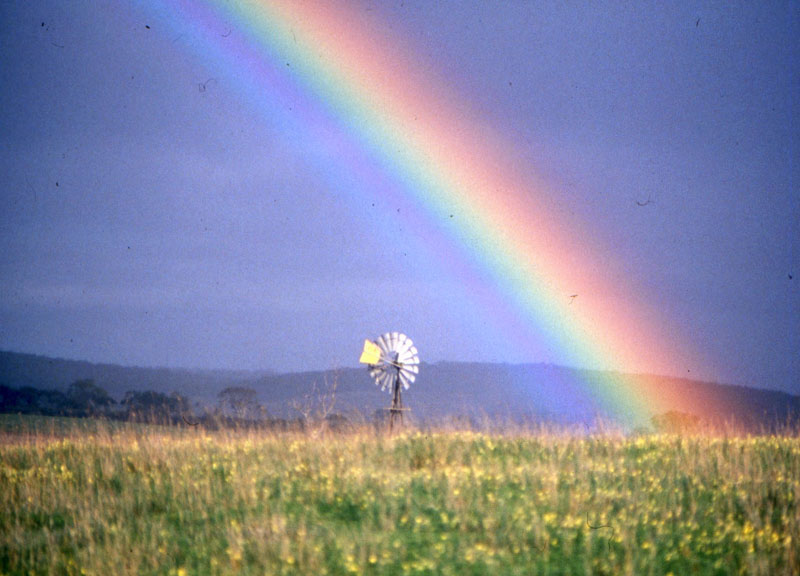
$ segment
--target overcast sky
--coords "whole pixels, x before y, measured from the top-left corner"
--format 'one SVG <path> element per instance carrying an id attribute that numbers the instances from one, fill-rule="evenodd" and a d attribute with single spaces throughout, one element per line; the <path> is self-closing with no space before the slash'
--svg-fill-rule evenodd
<path id="1" fill-rule="evenodd" d="M 148 3 L 13 1 L 0 3 L 0 343 L 1 349 L 93 361 L 149 366 L 300 370 L 356 365 L 362 341 L 386 330 L 403 330 L 418 343 L 422 360 L 559 362 L 559 356 L 526 357 L 503 344 L 503 330 L 458 277 L 408 231 L 386 232 L 386 219 L 359 209 L 337 164 L 337 151 L 291 118 L 270 93 L 257 101 L 237 88 L 242 80 L 195 48 Z M 800 191 L 798 187 L 799 12 L 797 3 L 709 3 L 405 2 L 352 2 L 374 29 L 392 31 L 423 69 L 451 88 L 465 108 L 478 112 L 530 162 L 530 168 L 625 266 L 619 279 L 650 287 L 656 301 L 710 361 L 707 366 L 672 366 L 667 372 L 727 382 L 800 392 Z M 239 34 L 234 24 L 219 35 Z"/>

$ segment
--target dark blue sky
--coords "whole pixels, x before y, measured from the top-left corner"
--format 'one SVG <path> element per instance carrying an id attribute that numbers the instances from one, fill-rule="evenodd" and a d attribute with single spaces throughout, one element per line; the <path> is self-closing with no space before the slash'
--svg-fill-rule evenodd
<path id="1" fill-rule="evenodd" d="M 393 221 L 357 208 L 337 173 L 337 151 L 319 143 L 267 93 L 259 103 L 242 96 L 235 73 L 206 58 L 148 2 L 100 7 L 85 2 L 13 1 L 0 5 L 0 348 L 70 358 L 138 365 L 296 370 L 355 365 L 362 340 L 390 329 L 404 330 L 418 342 L 423 360 L 559 361 L 557 357 L 524 358 L 502 346 L 502 326 L 492 326 L 491 310 L 478 310 L 459 278 L 451 277 L 417 239 L 385 231 Z M 725 3 L 440 3 L 353 3 L 367 12 L 370 23 L 402 38 L 422 68 L 449 85 L 465 108 L 482 115 L 512 142 L 535 174 L 559 193 L 565 209 L 583 219 L 620 264 L 609 277 L 643 286 L 711 362 L 692 371 L 696 377 L 800 392 L 800 192 L 798 188 L 798 3 L 743 4 Z M 238 34 L 234 26 L 219 34 Z"/>

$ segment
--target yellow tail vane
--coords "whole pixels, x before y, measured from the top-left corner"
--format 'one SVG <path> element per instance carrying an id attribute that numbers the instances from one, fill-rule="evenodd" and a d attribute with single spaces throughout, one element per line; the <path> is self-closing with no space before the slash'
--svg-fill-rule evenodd
<path id="1" fill-rule="evenodd" d="M 376 364 L 379 362 L 381 355 L 381 350 L 375 343 L 369 340 L 365 340 L 363 350 L 359 360 L 360 363 L 372 365 Z"/>

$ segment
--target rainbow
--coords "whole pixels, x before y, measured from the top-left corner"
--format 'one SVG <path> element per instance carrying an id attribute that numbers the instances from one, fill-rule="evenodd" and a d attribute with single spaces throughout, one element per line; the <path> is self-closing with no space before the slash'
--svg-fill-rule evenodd
<path id="1" fill-rule="evenodd" d="M 176 34 L 214 69 L 227 72 L 248 100 L 275 121 L 275 108 L 293 106 L 292 117 L 277 115 L 281 122 L 297 122 L 344 160 L 343 170 L 356 180 L 366 177 L 383 183 L 387 194 L 394 194 L 411 207 L 420 236 L 441 235 L 459 252 L 470 271 L 488 288 L 476 289 L 477 298 L 494 296 L 504 307 L 496 311 L 510 327 L 506 336 L 518 346 L 555 351 L 560 363 L 603 371 L 602 381 L 586 382 L 584 392 L 602 414 L 627 424 L 639 423 L 668 406 L 675 408 L 677 399 L 664 397 L 647 378 L 621 374 L 670 373 L 699 362 L 690 348 L 641 289 L 607 272 L 621 267 L 592 235 L 592 228 L 558 207 L 558 196 L 523 163 L 511 145 L 448 88 L 415 65 L 412 46 L 375 28 L 374 16 L 357 13 L 343 2 L 222 0 L 155 0 L 145 3 L 147 9 L 157 8 Z"/>

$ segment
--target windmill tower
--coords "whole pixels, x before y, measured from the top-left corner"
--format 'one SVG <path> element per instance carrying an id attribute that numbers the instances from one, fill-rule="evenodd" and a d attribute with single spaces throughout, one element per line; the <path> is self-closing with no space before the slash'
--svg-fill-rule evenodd
<path id="1" fill-rule="evenodd" d="M 392 394 L 392 404 L 390 408 L 390 431 L 394 428 L 395 420 L 403 421 L 403 412 L 408 409 L 403 407 L 401 392 L 413 383 L 419 371 L 419 363 L 418 352 L 411 339 L 399 332 L 389 332 L 378 337 L 375 341 L 365 340 L 363 349 L 359 362 L 368 365 L 370 375 L 375 379 L 376 385 L 380 385 L 382 391 L 388 388 Z"/>

